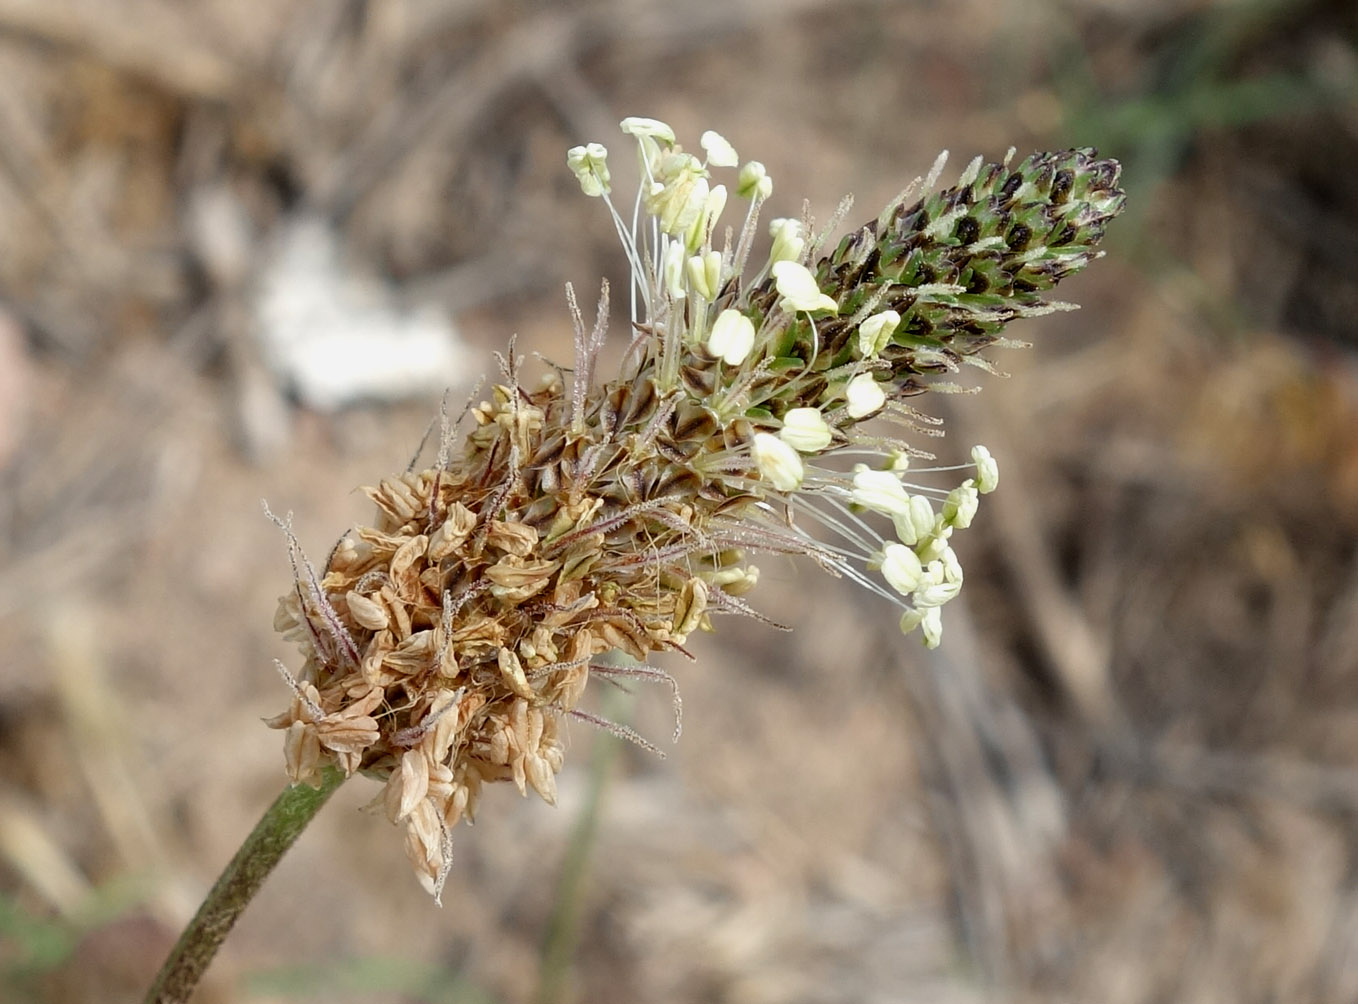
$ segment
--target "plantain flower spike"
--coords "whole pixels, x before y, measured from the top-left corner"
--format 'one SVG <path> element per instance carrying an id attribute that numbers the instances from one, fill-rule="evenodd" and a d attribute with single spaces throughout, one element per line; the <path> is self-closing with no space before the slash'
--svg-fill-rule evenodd
<path id="1" fill-rule="evenodd" d="M 553 803 L 569 718 L 646 741 L 577 707 L 590 678 L 620 676 L 675 685 L 654 660 L 729 613 L 763 619 L 745 598 L 759 580 L 754 555 L 804 555 L 831 574 L 848 578 L 899 608 L 901 629 L 939 645 L 943 607 L 963 586 L 951 535 L 969 526 L 1000 473 L 990 451 L 976 446 L 969 465 L 931 467 L 917 441 L 940 432 L 911 402 L 970 364 L 989 371 L 982 350 L 1016 344 L 1001 335 L 1010 321 L 1065 308 L 1043 295 L 1096 257 L 1105 226 L 1123 207 L 1118 164 L 1081 149 L 971 165 L 955 186 L 935 191 L 942 164 L 828 252 L 811 219 L 775 223 L 772 249 L 755 254 L 759 209 L 773 189 L 766 171 L 715 132 L 702 134 L 703 159 L 685 152 L 666 123 L 634 117 L 621 126 L 636 144 L 642 187 L 631 205 L 616 206 L 603 145 L 575 146 L 566 157 L 584 192 L 608 207 L 632 270 L 621 369 L 611 376 L 597 372 L 611 313 L 606 283 L 590 325 L 566 288 L 575 337 L 573 365 L 529 379 L 513 346 L 500 358 L 499 380 L 454 422 L 444 419 L 436 458 L 364 490 L 377 508 L 371 523 L 348 531 L 319 570 L 306 561 L 287 525 L 296 583 L 281 601 L 275 625 L 301 648 L 301 668 L 282 671 L 293 692 L 290 707 L 268 723 L 283 732 L 286 770 L 295 783 L 316 783 L 324 766 L 368 774 L 385 784 L 375 804 L 404 829 L 406 849 L 419 879 L 437 896 L 449 867 L 452 828 L 475 815 L 484 785 L 508 781 Z M 747 204 L 741 217 L 723 223 L 728 189 Z M 974 474 L 949 484 L 948 471 Z"/>

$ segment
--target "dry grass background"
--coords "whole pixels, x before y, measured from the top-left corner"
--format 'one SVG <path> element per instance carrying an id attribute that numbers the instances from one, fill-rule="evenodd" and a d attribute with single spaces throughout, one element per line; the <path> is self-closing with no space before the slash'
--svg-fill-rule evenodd
<path id="1" fill-rule="evenodd" d="M 865 217 L 948 146 L 956 155 L 1092 142 L 1125 161 L 1134 214 L 1116 228 L 1112 254 L 1062 291 L 1086 309 L 1028 324 L 1036 348 L 1000 360 L 1015 375 L 972 398 L 934 401 L 951 425 L 944 452 L 988 442 L 1006 479 L 965 542 L 969 584 L 934 655 L 898 638 L 887 609 L 810 569 L 769 562 L 756 600 L 796 633 L 728 621 L 680 674 L 687 732 L 666 762 L 628 749 L 611 773 L 582 891 L 570 999 L 593 1002 L 1350 1002 L 1358 998 L 1358 192 L 1358 13 L 1344 0 L 1070 3 L 578 0 L 561 4 L 482 1 L 0 0 L 0 917 L 0 998 L 54 1002 L 134 1000 L 205 888 L 283 781 L 278 737 L 258 723 L 288 698 L 269 661 L 290 654 L 269 632 L 274 600 L 289 582 L 282 541 L 258 505 L 295 510 L 303 543 L 319 554 L 365 507 L 352 488 L 403 466 L 432 409 L 430 402 L 319 415 L 293 406 L 260 363 L 248 308 L 279 232 L 307 213 L 333 222 L 350 262 L 391 279 L 407 301 L 444 304 L 485 363 L 510 332 L 549 356 L 567 354 L 561 282 L 587 287 L 621 267 L 607 222 L 562 166 L 568 144 L 611 137 L 622 114 L 657 115 L 688 136 L 715 127 L 775 176 L 774 213 L 794 214 L 804 194 L 822 217 L 850 190 Z M 591 735 L 576 731 L 557 810 L 494 791 L 477 826 L 456 833 L 456 865 L 439 911 L 409 876 L 395 829 L 359 811 L 373 786 L 348 784 L 271 880 L 219 958 L 202 1001 L 520 1001 L 533 1000 L 569 835 L 587 804 Z M 638 694 L 636 724 L 650 735 L 668 735 L 666 696 Z"/>

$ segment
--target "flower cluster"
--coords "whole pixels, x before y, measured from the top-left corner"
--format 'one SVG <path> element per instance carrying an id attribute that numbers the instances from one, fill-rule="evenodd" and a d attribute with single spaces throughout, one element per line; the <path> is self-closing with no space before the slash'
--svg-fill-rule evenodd
<path id="1" fill-rule="evenodd" d="M 590 326 L 567 291 L 576 336 L 574 365 L 528 385 L 511 346 L 489 398 L 466 409 L 473 427 L 461 440 L 446 419 L 436 462 L 369 488 L 378 519 L 343 538 L 319 572 L 294 549 L 296 588 L 282 600 L 278 624 L 303 650 L 291 707 L 270 724 L 286 731 L 286 761 L 294 781 L 313 782 L 327 763 L 386 781 L 380 804 L 406 831 L 409 855 L 421 880 L 436 893 L 449 864 L 449 829 L 474 813 L 483 784 L 504 779 L 553 801 L 566 716 L 637 736 L 577 708 L 590 675 L 674 681 L 648 662 L 724 613 L 760 617 L 743 597 L 759 581 L 753 553 L 803 555 L 897 604 L 902 630 L 939 644 L 942 606 L 958 594 L 964 577 L 949 539 L 974 519 L 980 497 L 998 485 L 998 465 L 983 446 L 964 467 L 939 467 L 911 440 L 940 433 L 937 422 L 908 403 L 923 391 L 957 389 L 944 377 L 969 364 L 991 369 L 979 355 L 1010 320 L 1062 308 L 1040 295 L 1093 258 L 1105 223 L 1121 209 L 1117 165 L 1080 150 L 969 166 L 953 188 L 933 193 L 944 159 L 872 221 L 823 254 L 823 242 L 843 214 L 817 235 L 809 218 L 772 220 L 767 254 L 755 258 L 760 210 L 773 183 L 759 162 L 741 164 L 731 144 L 713 131 L 701 135 L 702 157 L 684 150 L 664 122 L 633 118 L 621 124 L 636 143 L 641 186 L 631 207 L 614 206 L 607 149 L 597 143 L 573 148 L 566 157 L 585 194 L 606 202 L 631 266 L 630 342 L 617 377 L 602 380 L 595 370 L 610 318 L 607 284 Z M 731 170 L 735 198 L 747 204 L 737 228 L 721 223 L 731 194 L 714 173 Z M 938 488 L 935 477 L 960 470 L 961 484 Z M 612 651 L 631 657 L 626 667 L 604 658 Z"/>

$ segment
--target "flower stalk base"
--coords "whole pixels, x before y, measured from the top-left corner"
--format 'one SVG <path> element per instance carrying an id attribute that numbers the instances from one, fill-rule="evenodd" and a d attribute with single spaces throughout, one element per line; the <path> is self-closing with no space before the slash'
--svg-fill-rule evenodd
<path id="1" fill-rule="evenodd" d="M 145 997 L 146 1004 L 177 1004 L 189 999 L 226 936 L 271 871 L 322 806 L 345 779 L 343 772 L 329 767 L 321 772 L 319 788 L 303 784 L 288 786 L 270 806 L 215 883 L 189 925 L 181 935 Z"/>

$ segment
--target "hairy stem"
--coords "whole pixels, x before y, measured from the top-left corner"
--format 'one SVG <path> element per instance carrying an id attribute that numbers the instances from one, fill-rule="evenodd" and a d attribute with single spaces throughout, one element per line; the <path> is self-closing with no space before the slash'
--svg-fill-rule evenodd
<path id="1" fill-rule="evenodd" d="M 345 778 L 341 772 L 329 766 L 324 771 L 320 787 L 290 786 L 269 807 L 215 883 L 160 970 L 145 998 L 146 1004 L 177 1004 L 189 999 L 226 936 L 277 863 Z"/>
<path id="2" fill-rule="evenodd" d="M 596 738 L 590 767 L 588 791 L 572 832 L 562 866 L 555 900 L 541 952 L 537 1004 L 560 1004 L 571 997 L 571 971 L 585 909 L 590 857 L 593 849 L 608 784 L 623 744 L 613 735 L 601 735 Z M 631 696 L 619 691 L 606 694 L 603 711 L 606 717 L 614 721 L 626 720 L 630 715 Z"/>

